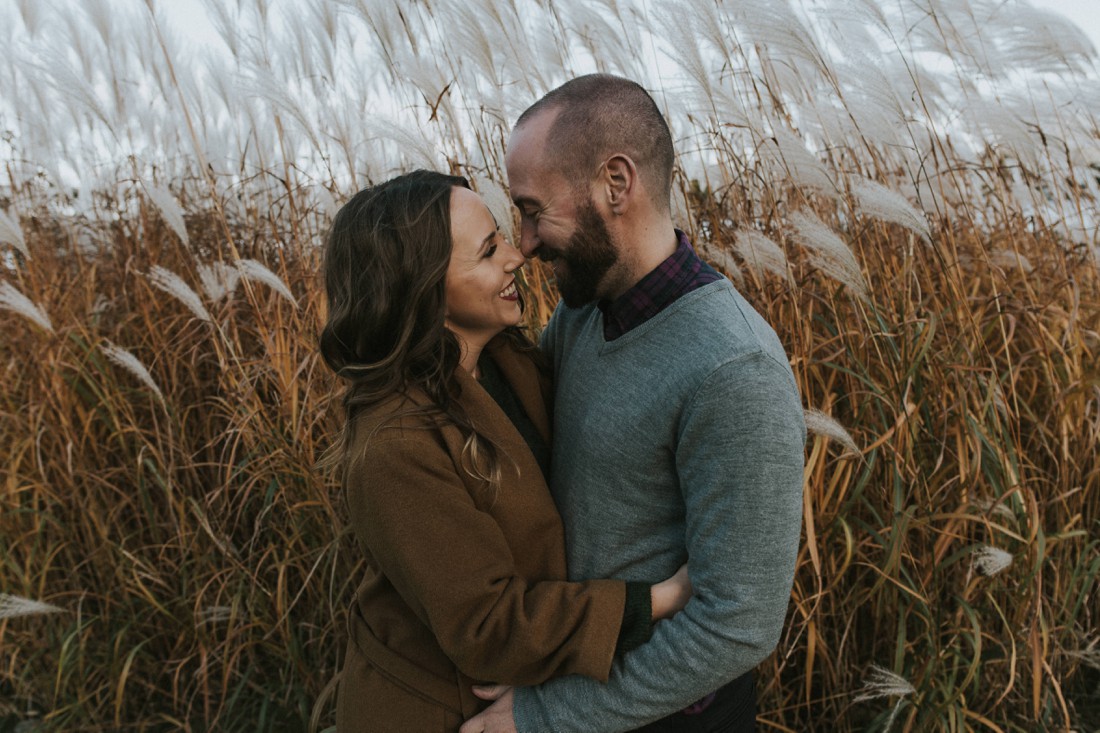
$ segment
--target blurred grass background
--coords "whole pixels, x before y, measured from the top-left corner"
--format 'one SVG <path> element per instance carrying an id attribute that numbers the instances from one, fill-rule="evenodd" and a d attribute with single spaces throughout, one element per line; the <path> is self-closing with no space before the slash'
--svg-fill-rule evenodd
<path id="1" fill-rule="evenodd" d="M 783 339 L 809 413 L 803 544 L 785 637 L 759 677 L 761 731 L 1100 730 L 1100 460 L 1100 291 L 1096 223 L 1100 176 L 1096 59 L 1063 25 L 1021 2 L 748 3 L 732 6 L 701 1 L 672 4 L 414 3 L 206 4 L 225 13 L 225 61 L 194 57 L 152 7 L 20 5 L 1 23 L 15 52 L 1 108 L 6 182 L 0 189 L 4 378 L 0 398 L 0 594 L 51 603 L 59 613 L 0 612 L 0 732 L 36 720 L 43 730 L 319 731 L 331 725 L 347 605 L 362 571 L 338 489 L 311 468 L 338 429 L 337 386 L 315 350 L 324 317 L 318 249 L 334 207 L 359 187 L 419 164 L 469 175 L 504 222 L 510 218 L 500 157 L 511 119 L 540 93 L 572 74 L 598 67 L 641 79 L 668 108 L 680 155 L 674 208 L 702 254 L 730 276 Z M 534 262 L 528 272 L 530 326 L 544 324 L 557 298 L 547 272 Z M 653 30 L 670 45 L 674 75 L 653 65 Z"/>

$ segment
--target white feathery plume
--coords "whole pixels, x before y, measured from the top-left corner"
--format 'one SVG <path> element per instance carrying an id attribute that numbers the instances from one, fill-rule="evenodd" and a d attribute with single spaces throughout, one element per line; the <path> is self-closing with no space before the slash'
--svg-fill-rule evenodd
<path id="1" fill-rule="evenodd" d="M 0 620 L 11 618 L 34 615 L 49 614 L 63 612 L 64 609 L 53 605 L 5 593 L 0 593 Z"/>
<path id="2" fill-rule="evenodd" d="M 726 251 L 719 249 L 713 249 L 708 247 L 705 251 L 704 257 L 710 264 L 715 265 L 722 270 L 732 279 L 740 284 L 744 282 L 744 276 L 739 266 L 731 255 Z"/>
<path id="3" fill-rule="evenodd" d="M 310 22 L 305 24 L 311 38 L 311 55 L 315 53 L 321 66 L 321 75 L 330 80 L 336 79 L 340 73 L 337 68 L 336 57 L 340 50 L 341 32 L 344 27 L 340 22 L 338 6 L 328 0 L 314 0 L 310 6 Z"/>
<path id="4" fill-rule="evenodd" d="M 133 354 L 109 341 L 101 348 L 104 354 L 113 362 L 132 374 L 155 394 L 158 399 L 163 403 L 163 395 L 159 387 L 143 363 Z"/>
<path id="5" fill-rule="evenodd" d="M 991 576 L 1001 572 L 1010 566 L 1013 561 L 1013 556 L 1009 553 L 1001 549 L 986 545 L 983 545 L 974 555 L 974 566 L 982 575 Z"/>
<path id="6" fill-rule="evenodd" d="M 1014 520 L 1015 516 L 1012 510 L 1002 502 L 995 502 L 990 499 L 980 499 L 974 501 L 974 505 L 982 511 L 987 512 L 1009 519 Z"/>
<path id="7" fill-rule="evenodd" d="M 0 210 L 0 243 L 7 243 L 12 245 L 18 249 L 26 259 L 30 259 L 29 251 L 26 246 L 24 235 L 18 222 L 15 218 Z"/>
<path id="8" fill-rule="evenodd" d="M 149 199 L 155 206 L 164 220 L 172 230 L 181 240 L 185 246 L 190 244 L 186 228 L 183 209 L 170 191 L 166 188 L 155 184 L 145 183 L 144 188 Z"/>
<path id="9" fill-rule="evenodd" d="M 997 31 L 996 37 L 1005 47 L 1005 53 L 1013 58 L 1016 64 L 1029 66 L 1036 72 L 1059 73 L 1067 71 L 1087 72 L 1090 61 L 1096 57 L 1096 49 L 1085 33 L 1075 24 L 1055 11 L 1035 7 L 1025 3 L 1016 3 L 1006 7 L 1007 13 L 996 15 L 1006 21 Z"/>
<path id="10" fill-rule="evenodd" d="M 837 193 L 837 185 L 823 164 L 807 150 L 801 139 L 782 125 L 774 124 L 771 138 L 766 139 L 761 147 L 761 153 L 784 167 L 791 181 L 798 185 L 812 188 L 822 193 L 835 197 Z"/>
<path id="11" fill-rule="evenodd" d="M 854 698 L 854 702 L 861 702 L 884 697 L 905 696 L 915 693 L 915 689 L 909 681 L 889 670 L 876 664 L 872 664 L 870 674 L 863 679 L 864 684 L 859 695 Z"/>
<path id="12" fill-rule="evenodd" d="M 202 609 L 199 614 L 199 618 L 196 624 L 197 627 L 210 623 L 218 623 L 228 621 L 232 616 L 233 607 L 225 606 L 211 606 Z"/>
<path id="13" fill-rule="evenodd" d="M 836 441 L 845 447 L 845 455 L 862 456 L 857 444 L 845 428 L 836 420 L 822 411 L 814 408 L 804 409 L 804 420 L 807 431 Z"/>
<path id="14" fill-rule="evenodd" d="M 900 225 L 916 233 L 928 244 L 931 240 L 931 231 L 926 218 L 899 193 L 879 183 L 866 179 L 857 179 L 852 186 L 852 193 L 855 201 L 857 213 Z"/>
<path id="15" fill-rule="evenodd" d="M 263 264 L 253 259 L 244 259 L 237 261 L 236 266 L 241 276 L 249 280 L 266 284 L 296 306 L 298 305 L 292 293 L 283 281 Z"/>
<path id="16" fill-rule="evenodd" d="M 0 307 L 23 316 L 48 332 L 53 334 L 54 330 L 47 314 L 14 286 L 10 282 L 4 281 L 0 286 Z"/>
<path id="17" fill-rule="evenodd" d="M 206 10 L 206 15 L 220 37 L 234 57 L 238 57 L 240 50 L 240 27 L 239 18 L 231 17 L 229 12 L 232 5 L 221 0 L 201 0 Z"/>
<path id="18" fill-rule="evenodd" d="M 966 112 L 975 128 L 985 131 L 991 138 L 990 142 L 1002 145 L 1014 153 L 1016 158 L 1031 167 L 1035 167 L 1040 156 L 1037 149 L 1036 140 L 1019 117 L 1003 105 L 989 100 L 979 99 L 971 99 Z"/>
<path id="19" fill-rule="evenodd" d="M 1033 268 L 1027 257 L 1011 250 L 1002 249 L 991 252 L 990 257 L 991 263 L 996 266 L 1007 269 L 1018 269 L 1023 273 L 1028 274 L 1032 272 Z"/>
<path id="20" fill-rule="evenodd" d="M 827 275 L 837 280 L 849 288 L 856 295 L 866 301 L 869 297 L 868 288 L 859 265 L 847 244 L 823 222 L 812 214 L 796 210 L 790 216 L 790 220 L 795 230 L 795 240 L 809 251 L 811 263 Z"/>
<path id="21" fill-rule="evenodd" d="M 437 113 L 440 106 L 446 108 L 447 97 L 454 78 L 451 71 L 445 71 L 440 67 L 439 60 L 433 55 L 419 55 L 415 56 L 411 55 L 402 62 L 401 73 L 416 89 L 427 106 L 435 106 Z"/>
<path id="22" fill-rule="evenodd" d="M 494 218 L 497 225 L 507 238 L 511 236 L 513 225 L 513 212 L 512 203 L 508 195 L 500 184 L 488 177 L 478 176 L 473 179 L 474 187 Z"/>
<path id="23" fill-rule="evenodd" d="M 472 3 L 464 2 L 438 3 L 433 7 L 438 14 L 437 21 L 450 37 L 451 47 L 459 51 L 460 56 L 470 61 L 486 80 L 495 81 L 498 67 L 494 59 L 495 38 L 491 38 L 482 15 Z"/>
<path id="24" fill-rule="evenodd" d="M 731 18 L 739 32 L 743 31 L 759 49 L 764 49 L 769 57 L 777 62 L 777 66 L 795 69 L 806 68 L 815 69 L 828 77 L 831 73 L 824 56 L 816 43 L 812 34 L 787 0 L 740 0 L 730 11 Z"/>
<path id="25" fill-rule="evenodd" d="M 788 278 L 787 259 L 783 249 L 775 242 L 760 232 L 753 230 L 740 230 L 736 233 L 734 247 L 738 254 L 755 270 L 759 273 L 767 271 L 778 275 L 784 279 Z"/>
<path id="26" fill-rule="evenodd" d="M 695 84 L 699 91 L 701 99 L 709 100 L 713 92 L 712 80 L 714 76 L 704 59 L 696 27 L 710 27 L 706 20 L 695 21 L 699 13 L 711 11 L 715 5 L 710 2 L 691 2 L 692 11 L 685 19 L 682 8 L 673 5 L 657 6 L 654 12 L 655 19 L 669 36 L 668 52 L 679 66 Z"/>
<path id="27" fill-rule="evenodd" d="M 216 303 L 236 289 L 241 273 L 237 268 L 216 260 L 209 265 L 199 264 L 197 268 L 202 288 L 209 299 Z"/>
<path id="28" fill-rule="evenodd" d="M 314 125 L 307 115 L 303 106 L 291 96 L 285 80 L 277 78 L 271 71 L 258 67 L 254 67 L 250 78 L 243 79 L 239 85 L 242 93 L 259 98 L 268 103 L 276 113 L 282 112 L 290 119 L 296 122 L 301 131 L 307 135 L 315 151 L 325 149 L 314 133 Z M 284 135 L 288 132 L 284 128 Z"/>
<path id="29" fill-rule="evenodd" d="M 393 142 L 412 167 L 425 167 L 429 169 L 437 169 L 443 165 L 443 160 L 434 142 L 419 133 L 415 134 L 411 131 L 418 129 L 417 123 L 411 124 L 390 118 L 380 113 L 363 119 L 363 125 L 368 135 L 384 141 Z"/>
<path id="30" fill-rule="evenodd" d="M 318 211 L 330 220 L 334 218 L 339 209 L 335 198 L 330 190 L 323 185 L 317 184 L 310 189 L 314 192 L 318 208 Z M 505 194 L 506 202 L 510 208 L 510 202 Z M 511 210 L 508 208 L 509 214 Z"/>
<path id="31" fill-rule="evenodd" d="M 692 218 L 690 210 L 690 204 L 683 190 L 679 187 L 674 185 L 671 196 L 670 206 L 671 208 L 671 216 L 674 226 L 684 231 L 689 231 L 691 227 Z"/>
<path id="32" fill-rule="evenodd" d="M 96 295 L 96 297 L 89 315 L 94 319 L 99 319 L 104 315 L 113 307 L 114 302 L 101 293 Z"/>
<path id="33" fill-rule="evenodd" d="M 73 69 L 67 57 L 54 51 L 39 53 L 40 64 L 17 60 L 16 63 L 22 63 L 24 74 L 37 82 L 48 84 L 67 101 L 69 114 L 74 115 L 74 120 L 80 121 L 79 113 L 81 107 L 104 123 L 108 130 L 114 133 L 114 126 L 94 88 L 90 83 Z"/>
<path id="34" fill-rule="evenodd" d="M 120 8 L 112 8 L 107 0 L 83 0 L 81 4 L 87 18 L 100 37 L 107 51 L 111 53 L 114 22 L 118 15 Z"/>
<path id="35" fill-rule="evenodd" d="M 32 37 L 36 35 L 42 24 L 43 10 L 48 6 L 40 0 L 16 0 L 18 8 L 28 35 Z"/>
<path id="36" fill-rule="evenodd" d="M 876 54 L 880 53 L 878 42 L 867 27 L 869 21 L 877 24 L 882 11 L 878 9 L 879 17 L 874 17 L 866 6 L 852 5 L 847 2 L 843 4 L 837 3 L 815 10 L 815 15 L 821 19 L 820 27 L 824 27 L 832 37 L 833 41 L 838 44 L 841 53 L 858 52 L 862 54 L 866 49 Z"/>
<path id="37" fill-rule="evenodd" d="M 174 297 L 189 309 L 199 320 L 208 321 L 213 320 L 197 293 L 175 273 L 158 265 L 153 267 L 148 274 L 149 281 L 156 287 Z"/>
<path id="38" fill-rule="evenodd" d="M 864 685 L 860 694 L 854 698 L 854 702 L 860 702 L 885 697 L 900 697 L 891 712 L 884 729 L 886 733 L 890 731 L 900 710 L 904 698 L 915 693 L 915 688 L 905 679 L 889 670 L 872 663 L 870 675 L 864 678 Z"/>

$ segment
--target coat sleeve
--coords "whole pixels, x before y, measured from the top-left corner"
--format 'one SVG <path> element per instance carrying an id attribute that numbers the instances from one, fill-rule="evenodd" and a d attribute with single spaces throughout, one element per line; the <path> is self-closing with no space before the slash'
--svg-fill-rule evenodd
<path id="1" fill-rule="evenodd" d="M 351 518 L 355 534 L 414 613 L 430 628 L 445 653 L 464 674 L 475 679 L 508 684 L 537 684 L 552 676 L 575 674 L 606 681 L 624 613 L 625 583 L 613 580 L 528 582 L 518 576 L 510 547 L 494 517 L 477 506 L 437 432 L 400 429 L 381 433 L 353 463 L 346 480 Z M 385 437 L 388 432 L 404 437 Z"/>
<path id="2" fill-rule="evenodd" d="M 537 687 L 518 687 L 515 692 L 513 716 L 520 733 L 554 730 L 558 733 L 605 733 L 634 729 L 686 706 L 757 666 L 774 648 L 780 636 L 792 584 L 801 526 L 804 429 L 801 401 L 788 368 L 760 352 L 721 366 L 705 381 L 681 417 L 675 460 L 686 511 L 686 549 L 694 596 L 679 614 L 656 625 L 650 641 L 615 660 L 607 685 L 574 676 L 551 680 Z"/>

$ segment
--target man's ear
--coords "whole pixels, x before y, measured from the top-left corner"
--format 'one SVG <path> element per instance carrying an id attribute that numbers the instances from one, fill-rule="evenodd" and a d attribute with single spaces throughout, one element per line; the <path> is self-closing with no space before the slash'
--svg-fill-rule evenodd
<path id="1" fill-rule="evenodd" d="M 613 214 L 621 215 L 628 209 L 632 200 L 638 193 L 637 188 L 639 184 L 638 174 L 636 166 L 631 158 L 622 154 L 616 154 L 605 161 L 602 167 L 600 179 L 600 185 L 607 204 Z"/>

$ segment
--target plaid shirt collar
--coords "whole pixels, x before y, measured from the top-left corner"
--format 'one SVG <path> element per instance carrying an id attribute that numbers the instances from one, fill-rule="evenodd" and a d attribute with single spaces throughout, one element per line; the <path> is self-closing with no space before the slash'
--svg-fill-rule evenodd
<path id="1" fill-rule="evenodd" d="M 720 278 L 719 274 L 705 263 L 696 255 L 686 234 L 677 228 L 676 233 L 678 245 L 674 253 L 627 291 L 613 301 L 599 301 L 598 306 L 603 315 L 604 337 L 607 342 L 616 339 L 654 316 L 683 295 Z"/>

